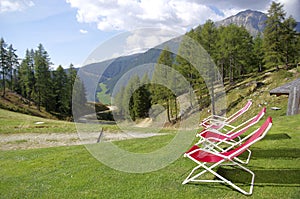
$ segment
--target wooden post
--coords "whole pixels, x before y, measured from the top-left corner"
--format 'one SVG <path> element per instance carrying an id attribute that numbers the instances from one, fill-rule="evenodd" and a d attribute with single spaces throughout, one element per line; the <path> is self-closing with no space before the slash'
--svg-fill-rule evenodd
<path id="1" fill-rule="evenodd" d="M 288 117 L 289 115 L 293 115 L 298 114 L 299 109 L 300 97 L 300 86 L 296 86 L 292 88 L 289 93 L 288 106 L 287 113 Z"/>
<path id="2" fill-rule="evenodd" d="M 103 133 L 103 128 L 101 128 L 101 131 L 97 140 L 97 143 L 99 143 Z"/>

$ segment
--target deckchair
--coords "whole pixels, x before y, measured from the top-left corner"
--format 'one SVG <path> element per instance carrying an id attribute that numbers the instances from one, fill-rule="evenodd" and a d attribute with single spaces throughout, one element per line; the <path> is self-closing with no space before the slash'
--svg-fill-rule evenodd
<path id="1" fill-rule="evenodd" d="M 196 145 L 201 145 L 202 143 L 204 149 L 208 149 L 213 150 L 216 152 L 222 151 L 223 152 L 236 146 L 241 143 L 235 140 L 237 137 L 240 141 L 241 140 L 240 136 L 246 132 L 252 126 L 259 122 L 261 118 L 265 115 L 266 111 L 266 108 L 262 108 L 262 110 L 255 116 L 251 118 L 245 122 L 239 125 L 227 133 L 225 134 L 219 131 L 214 129 L 210 130 L 208 129 L 196 135 L 201 138 L 200 139 L 197 143 Z M 248 155 L 246 160 L 244 161 L 238 158 L 237 159 L 240 163 L 247 164 L 250 160 L 251 154 L 251 150 L 247 148 Z M 223 144 L 224 142 L 225 144 L 230 147 L 224 148 L 224 146 L 220 147 L 219 145 Z"/>
<path id="2" fill-rule="evenodd" d="M 234 139 L 239 138 L 239 136 L 243 134 L 252 126 L 259 122 L 261 118 L 265 115 L 266 111 L 265 107 L 261 109 L 261 110 L 257 115 L 253 117 L 239 125 L 235 127 L 231 125 L 231 130 L 225 133 L 215 129 L 206 129 L 195 136 L 200 137 L 200 139 L 197 144 L 198 145 L 205 142 L 209 142 L 210 143 L 215 142 L 219 144 L 224 142 L 227 141 L 231 141 L 235 142 Z"/>
<path id="3" fill-rule="evenodd" d="M 183 182 L 182 185 L 190 182 L 218 182 L 228 184 L 228 185 L 246 195 L 251 195 L 253 191 L 254 182 L 255 174 L 251 170 L 240 164 L 236 160 L 238 156 L 242 154 L 251 146 L 255 143 L 263 138 L 267 133 L 270 129 L 272 125 L 272 118 L 268 117 L 261 127 L 254 131 L 244 138 L 247 140 L 237 147 L 233 149 L 229 150 L 225 152 L 219 152 L 219 153 L 199 148 L 196 144 L 188 151 L 184 155 L 184 157 L 187 157 L 193 161 L 198 165 L 194 168 Z M 238 167 L 252 175 L 250 186 L 248 191 L 240 187 L 213 170 L 217 167 L 222 165 L 227 162 L 231 162 L 234 166 L 238 166 Z M 210 180 L 200 179 L 203 175 L 208 172 L 209 172 L 219 179 Z M 202 168 L 201 172 L 194 174 L 194 172 Z"/>
<path id="4" fill-rule="evenodd" d="M 225 124 L 229 125 L 230 124 L 236 120 L 239 117 L 247 111 L 248 111 L 250 107 L 252 104 L 252 100 L 248 100 L 247 104 L 241 109 L 236 112 L 229 117 L 225 117 L 216 115 L 212 115 L 204 119 L 204 120 L 199 124 L 205 128 L 209 128 L 218 129 L 222 128 L 224 125 Z"/>

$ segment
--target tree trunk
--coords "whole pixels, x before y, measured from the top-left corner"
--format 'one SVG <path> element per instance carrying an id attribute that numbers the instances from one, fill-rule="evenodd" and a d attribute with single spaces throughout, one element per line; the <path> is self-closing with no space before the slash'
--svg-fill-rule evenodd
<path id="1" fill-rule="evenodd" d="M 211 93 L 212 107 L 212 114 L 215 115 L 216 115 L 215 108 L 215 103 L 214 88 L 214 74 L 212 75 L 213 77 L 211 79 Z"/>
<path id="2" fill-rule="evenodd" d="M 230 83 L 233 83 L 233 69 L 232 62 L 232 58 L 230 58 L 230 62 L 229 75 Z"/>
<path id="3" fill-rule="evenodd" d="M 178 120 L 178 116 L 177 107 L 177 97 L 175 95 L 175 116 L 176 122 Z"/>
<path id="4" fill-rule="evenodd" d="M 170 114 L 170 109 L 169 105 L 170 107 L 169 100 L 168 98 L 167 103 L 167 118 L 169 123 L 171 123 Z"/>
<path id="5" fill-rule="evenodd" d="M 6 85 L 5 84 L 5 73 L 3 68 L 2 75 L 2 79 L 3 77 L 2 82 L 3 90 L 2 97 L 5 97 L 6 92 L 5 89 Z"/>

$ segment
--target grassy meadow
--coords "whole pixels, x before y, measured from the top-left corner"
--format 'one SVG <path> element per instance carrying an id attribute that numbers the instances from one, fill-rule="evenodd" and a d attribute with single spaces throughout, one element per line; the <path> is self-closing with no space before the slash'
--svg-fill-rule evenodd
<path id="1" fill-rule="evenodd" d="M 1 198 L 244 198 L 245 196 L 221 184 L 194 184 L 180 185 L 188 173 L 195 165 L 191 160 L 182 157 L 163 169 L 154 172 L 139 174 L 126 173 L 111 169 L 95 159 L 83 146 L 69 146 L 38 149 L 7 151 L 0 151 L 0 186 Z M 274 124 L 271 130 L 264 139 L 252 147 L 253 154 L 248 167 L 256 173 L 256 177 L 253 198 L 300 198 L 300 124 L 300 115 L 287 117 L 283 116 L 274 118 Z M 156 150 L 165 145 L 175 136 L 173 134 L 142 139 L 136 139 L 114 142 L 119 147 L 135 153 L 145 153 Z M 222 172 L 229 179 L 240 182 L 247 182 L 247 176 L 236 170 L 223 168 L 219 168 L 218 172 Z"/>

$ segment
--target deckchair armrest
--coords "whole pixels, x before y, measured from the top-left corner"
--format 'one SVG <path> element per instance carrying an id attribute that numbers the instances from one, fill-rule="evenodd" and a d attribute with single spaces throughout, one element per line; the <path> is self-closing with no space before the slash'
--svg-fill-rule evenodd
<path id="1" fill-rule="evenodd" d="M 197 148 L 199 149 L 196 149 L 187 153 L 184 154 L 184 157 L 190 156 L 190 155 L 199 151 L 202 151 L 216 156 L 220 157 L 224 159 L 229 159 L 229 156 L 226 156 L 218 152 L 210 151 L 212 150 L 208 150 L 201 148 Z"/>
<path id="2" fill-rule="evenodd" d="M 202 125 L 208 122 L 210 123 L 215 121 L 216 123 L 216 121 L 221 122 L 225 122 L 227 118 L 220 116 L 216 115 L 212 115 L 206 118 L 201 121 L 200 125 Z"/>
<path id="3" fill-rule="evenodd" d="M 207 129 L 205 130 L 195 136 L 197 137 L 201 137 L 202 134 L 210 132 L 216 134 L 227 137 L 228 138 L 230 138 L 230 135 L 228 135 L 225 133 L 223 133 L 218 130 L 214 129 Z"/>
<path id="4" fill-rule="evenodd" d="M 220 119 L 224 120 L 228 119 L 226 117 L 217 115 L 212 115 L 208 117 L 203 120 L 215 119 L 219 119 L 220 121 Z"/>
<path id="5" fill-rule="evenodd" d="M 238 144 L 236 143 L 238 142 L 227 141 L 227 140 L 214 137 L 207 137 L 209 138 L 204 138 L 199 140 L 196 144 L 197 145 L 202 144 L 206 142 L 207 142 L 214 147 L 218 148 L 220 149 L 219 145 L 221 144 L 225 144 L 230 145 L 230 147 L 226 149 L 229 149 Z M 222 151 L 224 151 L 223 148 Z"/>

